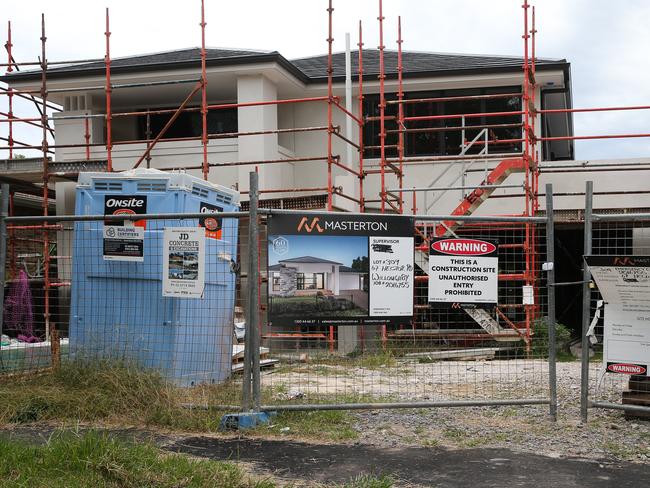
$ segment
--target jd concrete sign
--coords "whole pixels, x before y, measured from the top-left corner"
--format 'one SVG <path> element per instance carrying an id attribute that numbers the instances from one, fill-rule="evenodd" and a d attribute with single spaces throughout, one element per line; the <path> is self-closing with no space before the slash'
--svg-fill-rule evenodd
<path id="1" fill-rule="evenodd" d="M 486 304 L 497 303 L 498 295 L 498 251 L 496 243 L 483 240 L 459 238 L 435 239 L 431 244 L 429 262 L 429 302 L 438 303 L 471 303 Z"/>

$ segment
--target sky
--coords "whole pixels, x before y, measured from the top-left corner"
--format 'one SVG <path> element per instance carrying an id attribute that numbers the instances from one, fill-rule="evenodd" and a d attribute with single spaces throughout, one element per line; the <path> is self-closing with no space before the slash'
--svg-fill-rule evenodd
<path id="1" fill-rule="evenodd" d="M 364 236 L 318 236 L 286 235 L 282 236 L 290 242 L 286 253 L 279 255 L 273 251 L 272 243 L 278 236 L 272 236 L 269 236 L 269 264 L 272 265 L 278 264 L 278 261 L 297 257 L 310 256 L 324 259 L 335 262 L 341 263 L 346 266 L 351 267 L 353 259 L 362 256 L 368 256 L 368 238 Z"/>
<path id="2" fill-rule="evenodd" d="M 650 0 L 537 0 L 538 57 L 564 58 L 571 62 L 574 107 L 618 106 L 650 104 L 650 69 L 646 52 L 650 45 Z M 104 52 L 105 7 L 109 7 L 111 15 L 111 50 L 114 57 L 168 50 L 200 45 L 200 0 L 105 0 L 101 2 L 85 0 L 2 0 L 0 29 L 6 29 L 6 20 L 12 20 L 15 59 L 35 60 L 40 52 L 40 12 L 45 13 L 49 59 L 55 60 L 103 57 Z M 397 16 L 401 15 L 405 50 L 522 56 L 523 11 L 519 0 L 384 0 L 385 46 L 395 49 Z M 288 58 L 322 54 L 327 51 L 327 0 L 241 0 L 233 2 L 206 0 L 206 44 L 211 47 L 229 47 L 277 50 Z M 359 19 L 363 20 L 365 48 L 375 48 L 378 43 L 377 0 L 334 0 L 334 49 L 343 51 L 345 32 L 351 32 L 355 44 Z M 579 114 L 575 115 L 575 135 L 649 133 L 650 111 Z M 650 138 L 576 142 L 576 159 L 598 159 L 649 156 Z M 26 115 L 29 107 L 17 101 L 15 113 Z M 0 110 L 6 111 L 6 99 L 0 100 Z M 6 124 L 2 124 L 0 134 L 6 136 Z M 23 131 L 26 137 L 39 135 Z M 2 32 L 3 45 L 6 34 Z"/>

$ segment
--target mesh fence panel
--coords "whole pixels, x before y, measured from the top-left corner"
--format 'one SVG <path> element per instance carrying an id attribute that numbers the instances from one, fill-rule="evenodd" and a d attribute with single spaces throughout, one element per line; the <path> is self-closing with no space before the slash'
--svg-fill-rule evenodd
<path id="1" fill-rule="evenodd" d="M 603 358 L 604 317 L 607 312 L 601 308 L 598 312 L 599 301 L 603 298 L 596 287 L 591 293 L 590 298 L 591 320 L 598 313 L 599 317 L 595 326 L 594 332 L 597 342 L 592 344 L 593 354 L 589 366 L 589 399 L 593 401 L 629 404 L 650 407 L 650 378 L 646 375 L 636 375 L 611 373 L 606 373 Z M 592 231 L 592 255 L 624 256 L 650 256 L 650 220 L 633 221 L 594 221 Z M 650 414 L 641 414 L 649 418 Z"/>
<path id="2" fill-rule="evenodd" d="M 8 226 L 7 293 L 3 342 L 0 348 L 0 374 L 34 373 L 50 370 L 60 357 L 61 365 L 83 361 L 160 372 L 183 403 L 205 406 L 236 406 L 242 403 L 242 377 L 245 359 L 245 322 L 249 284 L 258 284 L 261 392 L 262 405 L 287 405 L 410 402 L 547 400 L 549 387 L 546 312 L 546 281 L 540 267 L 546 256 L 544 226 L 537 224 L 486 222 L 465 224 L 454 230 L 457 237 L 494 242 L 498 247 L 498 304 L 481 307 L 429 303 L 427 266 L 430 235 L 435 223 L 417 223 L 413 231 L 414 273 L 413 316 L 388 325 L 298 327 L 269 321 L 268 298 L 275 284 L 273 273 L 267 268 L 269 235 L 266 214 L 259 217 L 259 242 L 248 243 L 249 221 L 246 212 L 238 218 L 223 218 L 221 239 L 206 238 L 205 288 L 201 299 L 163 297 L 163 261 L 168 259 L 169 277 L 178 279 L 181 271 L 191 279 L 196 268 L 192 259 L 165 253 L 164 229 L 198 227 L 198 219 L 146 220 L 143 262 L 106 261 L 103 256 L 103 220 Z M 298 283 L 303 299 L 319 303 L 336 303 L 343 315 L 359 307 L 368 291 L 366 277 L 358 270 L 342 278 L 336 298 L 318 273 L 305 274 Z M 259 254 L 259 270 L 248 270 L 251 251 Z M 524 285 L 531 284 L 533 304 L 524 306 Z"/>
<path id="3" fill-rule="evenodd" d="M 7 295 L 5 300 L 3 338 L 0 348 L 0 375 L 48 371 L 60 359 L 61 365 L 95 363 L 159 372 L 187 403 L 216 402 L 227 405 L 240 404 L 244 310 L 241 267 L 246 261 L 248 224 L 246 213 L 239 218 L 222 218 L 221 236 L 205 237 L 204 286 L 201 298 L 182 298 L 163 296 L 163 261 L 168 259 L 168 277 L 180 283 L 192 282 L 198 278 L 200 259 L 194 252 L 165 252 L 164 232 L 170 228 L 199 229 L 199 219 L 147 220 L 144 236 L 143 258 L 141 262 L 104 259 L 104 221 L 85 221 L 22 225 L 9 225 L 6 269 Z"/>
<path id="4" fill-rule="evenodd" d="M 413 231 L 415 246 L 414 316 L 392 326 L 310 326 L 302 327 L 274 322 L 269 326 L 267 316 L 263 316 L 261 329 L 263 357 L 278 363 L 262 370 L 262 404 L 390 403 L 540 399 L 548 399 L 548 348 L 546 315 L 546 283 L 540 267 L 546 256 L 544 225 L 488 222 L 465 224 L 454 231 L 457 236 L 491 241 L 498 244 L 498 304 L 475 309 L 449 304 L 430 304 L 428 300 L 427 241 L 422 236 L 430 235 L 435 224 L 417 223 Z M 367 290 L 341 288 L 334 298 L 327 286 L 328 278 L 307 273 L 297 281 L 300 298 L 324 306 L 333 300 L 352 302 L 362 299 Z M 528 281 L 532 284 L 534 305 L 523 305 L 523 287 Z M 267 282 L 262 286 L 263 294 L 273 287 L 273 271 L 265 269 L 261 271 Z M 266 264 L 266 245 L 262 245 L 262 263 Z"/>

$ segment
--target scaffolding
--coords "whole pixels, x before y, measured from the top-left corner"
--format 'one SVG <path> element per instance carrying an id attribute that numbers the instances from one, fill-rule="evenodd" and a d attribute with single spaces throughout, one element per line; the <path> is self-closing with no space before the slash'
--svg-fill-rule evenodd
<path id="1" fill-rule="evenodd" d="M 384 0 L 378 0 L 379 70 L 377 77 L 379 86 L 378 115 L 365 115 L 366 106 L 363 29 L 360 21 L 358 26 L 357 97 L 357 115 L 346 108 L 334 91 L 333 46 L 334 0 L 327 0 L 327 94 L 322 96 L 234 103 L 208 103 L 208 90 L 205 8 L 200 0 L 200 63 L 197 77 L 179 80 L 121 84 L 112 82 L 111 35 L 109 9 L 105 13 L 105 53 L 103 58 L 56 61 L 47 60 L 45 18 L 41 16 L 41 52 L 38 61 L 18 62 L 14 57 L 11 21 L 7 27 L 7 62 L 0 65 L 10 74 L 24 67 L 40 67 L 41 81 L 39 90 L 18 90 L 9 85 L 0 87 L 0 96 L 6 96 L 7 111 L 0 111 L 0 124 L 8 124 L 7 137 L 0 137 L 6 143 L 0 149 L 8 151 L 9 160 L 15 160 L 17 149 L 39 150 L 42 163 L 42 213 L 48 215 L 50 203 L 50 185 L 54 177 L 75 181 L 79 170 L 51 171 L 54 151 L 59 148 L 79 148 L 84 150 L 86 164 L 92 162 L 92 148 L 104 148 L 106 152 L 106 171 L 113 171 L 113 148 L 119 145 L 146 145 L 142 154 L 133 161 L 133 168 L 151 165 L 152 151 L 159 143 L 196 140 L 202 147 L 201 164 L 181 166 L 173 169 L 200 170 L 204 180 L 209 179 L 211 168 L 245 166 L 256 168 L 267 165 L 322 163 L 327 167 L 326 182 L 303 187 L 259 189 L 261 194 L 326 194 L 326 210 L 335 211 L 335 197 L 350 201 L 361 213 L 375 207 L 382 212 L 401 213 L 418 211 L 417 193 L 459 191 L 464 195 L 452 215 L 462 216 L 471 214 L 498 188 L 516 187 L 523 189 L 521 194 L 498 195 L 499 198 L 523 198 L 524 210 L 521 216 L 536 216 L 539 211 L 540 142 L 650 137 L 650 133 L 552 136 L 538 136 L 538 119 L 548 114 L 569 114 L 585 112 L 648 110 L 650 106 L 544 109 L 537 108 L 535 8 L 523 0 L 523 56 L 521 91 L 516 93 L 418 98 L 408 97 L 404 90 L 404 67 L 402 21 L 397 17 L 397 90 L 389 100 L 386 84 Z M 105 114 L 57 115 L 57 120 L 84 120 L 83 144 L 57 144 L 54 139 L 53 112 L 62 112 L 62 108 L 49 100 L 47 95 L 68 90 L 47 88 L 49 67 L 91 62 L 104 63 L 104 86 L 76 87 L 77 91 L 100 89 L 104 92 Z M 326 137 L 326 154 L 268 159 L 210 162 L 208 147 L 211 140 L 267 135 L 307 133 L 324 133 Z M 316 126 L 261 130 L 209 133 L 208 112 L 213 111 L 275 105 L 326 104 L 327 121 Z M 113 109 L 113 91 L 121 89 L 171 85 L 189 85 L 186 96 L 177 108 L 120 112 Z M 520 110 L 442 114 L 408 115 L 407 107 L 494 99 L 515 98 L 520 100 Z M 405 150 L 410 133 L 461 133 L 461 147 L 458 155 L 413 156 Z M 524 256 L 523 270 L 503 275 L 499 279 L 520 282 L 527 286 L 539 285 L 541 264 L 536 260 L 539 237 L 532 225 L 525 223 L 523 242 L 508 243 L 508 247 L 520 249 Z M 451 186 L 430 185 L 426 187 L 408 188 L 404 186 L 406 165 L 427 165 L 446 164 L 445 172 L 460 167 L 460 174 Z M 43 261 L 44 319 L 48 336 L 56 332 L 50 325 L 50 294 L 52 289 L 70 284 L 51 280 L 50 233 L 57 230 L 51 226 L 40 226 Z M 119 117 L 144 116 L 147 122 L 147 138 L 114 141 L 113 121 Z M 461 222 L 445 221 L 433 226 L 418 223 L 419 251 L 427 250 L 431 239 L 455 234 Z M 163 138 L 182 113 L 200 112 L 201 132 L 199 136 Z M 42 142 L 37 145 L 15 138 L 16 123 L 40 129 Z M 32 101 L 38 112 L 37 116 L 18 117 L 14 112 L 15 98 Z M 353 176 L 358 194 L 334 183 L 334 168 Z M 90 125 L 93 120 L 105 121 L 105 142 L 91 142 Z M 358 129 L 358 142 L 352 139 L 333 121 L 336 113 L 342 114 L 347 123 Z M 526 337 L 530 338 L 531 325 L 540 312 L 537 305 L 524 305 Z M 379 122 L 379 146 L 366 144 L 364 137 L 369 122 Z M 335 137 L 352 149 L 354 162 L 333 151 Z M 492 137 L 491 131 L 505 128 L 520 130 L 520 137 L 505 139 Z M 170 116 L 155 137 L 151 134 L 150 122 L 153 115 Z M 483 170 L 483 181 L 475 186 L 465 184 L 466 174 Z M 379 177 L 379 194 L 366 196 L 369 177 Z M 522 185 L 503 185 L 504 180 L 512 173 L 523 174 Z M 495 117 L 521 117 L 520 121 L 509 123 L 489 123 Z M 379 150 L 378 166 L 367 165 L 369 151 Z M 516 145 L 520 151 L 490 152 L 490 148 Z M 482 170 L 471 167 L 478 159 L 485 164 Z M 396 107 L 396 115 L 387 114 L 387 107 Z M 395 144 L 388 144 L 388 135 L 396 136 Z M 497 310 L 508 322 L 507 310 Z M 405 194 L 412 197 L 410 208 L 405 201 Z M 550 166 L 545 172 L 562 171 L 563 167 L 555 169 Z M 477 136 L 468 138 L 469 131 L 479 131 Z M 613 169 L 617 164 L 611 163 L 601 169 Z M 638 169 L 649 169 L 650 164 L 640 164 Z M 417 127 L 421 122 L 429 122 L 429 127 Z M 472 225 L 464 225 L 463 229 L 471 233 Z M 488 121 L 479 124 L 469 123 L 478 119 Z M 192 103 L 195 96 L 201 96 L 198 104 Z M 10 279 L 15 278 L 15 270 L 10 270 Z M 13 209 L 13 192 L 9 199 Z M 55 256 L 58 261 L 67 257 Z"/>

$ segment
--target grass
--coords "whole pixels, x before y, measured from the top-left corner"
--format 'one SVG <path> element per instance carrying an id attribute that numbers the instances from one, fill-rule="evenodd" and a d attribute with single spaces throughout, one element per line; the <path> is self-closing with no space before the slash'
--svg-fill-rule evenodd
<path id="1" fill-rule="evenodd" d="M 358 433 L 353 427 L 353 418 L 348 412 L 342 411 L 293 411 L 291 412 L 280 412 L 273 417 L 269 425 L 259 427 L 253 432 L 264 435 L 273 434 L 274 436 L 283 435 L 298 435 L 305 438 L 334 441 L 338 442 L 354 440 L 358 437 Z"/>
<path id="2" fill-rule="evenodd" d="M 114 424 L 197 432 L 214 432 L 218 430 L 223 411 L 184 408 L 182 403 L 209 404 L 239 404 L 240 385 L 233 382 L 217 385 L 181 389 L 171 385 L 157 373 L 114 363 L 79 363 L 70 362 L 62 364 L 60 371 L 50 374 L 20 379 L 12 378 L 0 380 L 0 424 L 25 424 L 37 422 L 60 422 L 64 424 Z M 279 428 L 256 431 L 267 435 L 286 434 L 282 429 L 288 427 L 290 436 L 320 440 L 347 440 L 356 438 L 356 432 L 352 429 L 353 417 L 349 412 L 318 411 L 314 412 L 284 412 L 275 417 L 274 424 Z M 272 403 L 271 398 L 282 390 L 278 387 L 272 391 L 264 390 L 263 403 Z"/>
<path id="3" fill-rule="evenodd" d="M 233 463 L 194 459 L 180 455 L 162 453 L 152 445 L 141 443 L 137 444 L 118 440 L 95 432 L 89 432 L 81 435 L 67 432 L 55 434 L 44 446 L 32 446 L 19 442 L 0 439 L 0 487 L 46 487 L 50 488 L 63 487 L 132 488 L 140 487 L 181 488 L 216 486 L 223 488 L 275 488 L 275 483 L 265 480 L 255 480 L 248 477 L 244 471 Z"/>
<path id="4" fill-rule="evenodd" d="M 151 444 L 117 439 L 108 434 L 92 431 L 81 433 L 69 431 L 58 431 L 43 445 L 34 446 L 23 442 L 0 438 L 0 488 L 20 487 L 41 488 L 84 488 L 90 486 L 97 488 L 139 488 L 143 487 L 170 488 L 216 487 L 223 488 L 280 488 L 273 480 L 253 478 L 235 463 L 191 458 L 184 455 L 163 452 Z M 392 488 L 394 481 L 387 475 L 376 476 L 361 474 L 343 484 L 318 485 L 324 488 Z M 286 487 L 294 485 L 282 483 Z"/>

